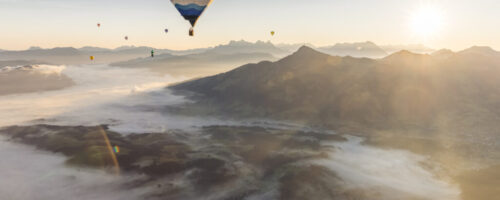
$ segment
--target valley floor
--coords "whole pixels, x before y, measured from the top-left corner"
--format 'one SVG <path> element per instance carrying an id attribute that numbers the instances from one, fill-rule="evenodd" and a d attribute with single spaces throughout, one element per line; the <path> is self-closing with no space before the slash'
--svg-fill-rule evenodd
<path id="1" fill-rule="evenodd" d="M 493 142 L 489 152 L 480 153 L 481 148 L 470 148 L 478 145 L 465 138 L 444 141 L 458 141 L 450 145 L 430 137 L 414 137 L 410 134 L 394 133 L 364 133 L 314 128 L 304 125 L 265 119 L 251 120 L 231 120 L 195 115 L 188 116 L 173 114 L 171 108 L 190 101 L 183 97 L 172 94 L 165 86 L 184 79 L 155 75 L 142 69 L 118 69 L 105 66 L 69 66 L 62 73 L 75 81 L 74 86 L 60 90 L 0 97 L 0 158 L 0 177 L 9 177 L 0 179 L 0 193 L 11 200 L 104 199 L 130 200 L 141 199 L 245 199 L 249 200 L 274 199 L 352 199 L 389 200 L 393 199 L 466 200 L 488 199 L 500 195 L 498 179 L 491 177 L 499 177 L 498 146 Z"/>
<path id="2" fill-rule="evenodd" d="M 65 158 L 54 155 L 59 168 L 70 171 L 101 169 L 100 173 L 109 172 L 111 189 L 120 190 L 148 191 L 138 195 L 143 199 L 305 199 L 458 199 L 460 192 L 456 186 L 446 182 L 445 176 L 437 179 L 438 166 L 424 157 L 400 150 L 386 150 L 361 144 L 362 138 L 319 131 L 275 128 L 252 126 L 206 126 L 195 132 L 169 131 L 162 133 L 151 133 L 123 135 L 109 130 L 106 126 L 81 127 L 65 126 L 34 125 L 6 127 L 0 133 L 8 138 L 4 142 L 30 144 L 38 149 L 63 154 Z M 62 175 L 47 168 L 42 173 L 50 174 L 36 180 L 41 183 L 57 181 L 65 176 L 76 185 L 83 184 L 81 189 L 85 191 L 85 177 L 70 174 Z M 110 152 L 102 133 L 109 139 L 110 145 L 120 147 L 119 153 Z M 42 192 L 43 198 L 51 196 L 60 191 L 56 189 Z M 16 157 L 15 153 L 7 151 L 5 158 Z M 12 190 L 7 193 L 14 196 L 20 191 Z M 41 163 L 54 162 L 42 158 Z M 119 165 L 112 163 L 115 155 Z M 114 177 L 118 167 L 121 175 Z M 19 173 L 34 174 L 32 170 Z"/>

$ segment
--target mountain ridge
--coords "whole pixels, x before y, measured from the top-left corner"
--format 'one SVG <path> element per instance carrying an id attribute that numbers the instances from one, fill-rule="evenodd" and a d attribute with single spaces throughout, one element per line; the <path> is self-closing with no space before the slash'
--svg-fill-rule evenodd
<path id="1" fill-rule="evenodd" d="M 309 47 L 303 46 L 296 52 L 278 61 L 244 65 L 228 72 L 171 86 L 176 91 L 185 91 L 197 94 L 194 99 L 200 105 L 209 105 L 213 108 L 218 108 L 220 112 L 239 117 L 267 117 L 290 120 L 307 121 L 316 125 L 338 127 L 342 124 L 354 124 L 359 127 L 370 127 L 387 128 L 412 126 L 421 128 L 428 127 L 438 129 L 443 125 L 438 123 L 443 119 L 463 123 L 467 130 L 473 129 L 473 125 L 462 120 L 478 120 L 455 113 L 476 112 L 486 109 L 490 111 L 481 115 L 491 117 L 484 120 L 488 127 L 497 127 L 495 123 L 490 123 L 492 119 L 499 119 L 500 102 L 500 90 L 496 85 L 500 85 L 500 80 L 494 78 L 500 76 L 500 68 L 489 65 L 500 61 L 500 56 L 493 62 L 490 57 L 479 57 L 475 60 L 460 64 L 462 58 L 459 54 L 444 60 L 428 54 L 418 54 L 407 51 L 401 51 L 380 59 L 359 58 L 331 56 L 317 51 Z M 487 93 L 492 99 L 479 98 Z M 470 104 L 470 107 L 465 107 L 461 104 Z"/>
<path id="2" fill-rule="evenodd" d="M 364 42 L 348 43 L 338 43 L 332 46 L 321 47 L 317 50 L 331 55 L 344 56 L 358 57 L 379 58 L 384 57 L 388 55 L 385 51 L 374 43 L 369 41 Z"/>

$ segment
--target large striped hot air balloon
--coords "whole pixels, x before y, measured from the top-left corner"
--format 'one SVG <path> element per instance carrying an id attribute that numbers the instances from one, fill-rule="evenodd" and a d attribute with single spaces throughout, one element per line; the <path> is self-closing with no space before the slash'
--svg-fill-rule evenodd
<path id="1" fill-rule="evenodd" d="M 213 0 L 171 0 L 171 1 L 183 17 L 190 22 L 192 26 L 189 32 L 189 36 L 194 36 L 194 30 L 193 30 L 197 21 L 202 14 L 208 6 L 212 1 Z"/>

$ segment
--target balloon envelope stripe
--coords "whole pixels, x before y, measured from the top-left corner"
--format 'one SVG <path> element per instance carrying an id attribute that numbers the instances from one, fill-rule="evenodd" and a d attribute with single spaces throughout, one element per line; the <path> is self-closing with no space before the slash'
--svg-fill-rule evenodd
<path id="1" fill-rule="evenodd" d="M 171 0 L 172 3 L 177 4 L 186 5 L 190 4 L 194 4 L 202 6 L 206 6 L 211 3 L 211 0 Z"/>
<path id="2" fill-rule="evenodd" d="M 207 7 L 211 2 L 213 0 L 171 0 L 171 1 L 183 17 L 191 23 L 192 27 L 194 27 L 197 21 Z"/>
<path id="3" fill-rule="evenodd" d="M 204 10 L 206 8 L 202 7 L 204 8 L 185 8 L 176 6 L 176 7 L 183 16 L 187 15 L 192 16 L 200 16 Z"/>

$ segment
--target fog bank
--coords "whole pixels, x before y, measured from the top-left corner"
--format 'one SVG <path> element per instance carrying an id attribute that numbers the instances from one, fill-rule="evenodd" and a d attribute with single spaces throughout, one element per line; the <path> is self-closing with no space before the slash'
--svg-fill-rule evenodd
<path id="1" fill-rule="evenodd" d="M 32 147 L 8 142 L 0 137 L 0 156 L 2 160 L 0 164 L 0 193 L 2 199 L 11 200 L 48 200 L 63 199 L 86 200 L 92 199 L 97 200 L 129 200 L 142 199 L 141 196 L 148 192 L 148 189 L 130 189 L 124 188 L 124 184 L 142 178 L 136 175 L 115 176 L 100 170 L 68 168 L 64 163 L 66 159 L 64 156 L 37 150 Z"/>

